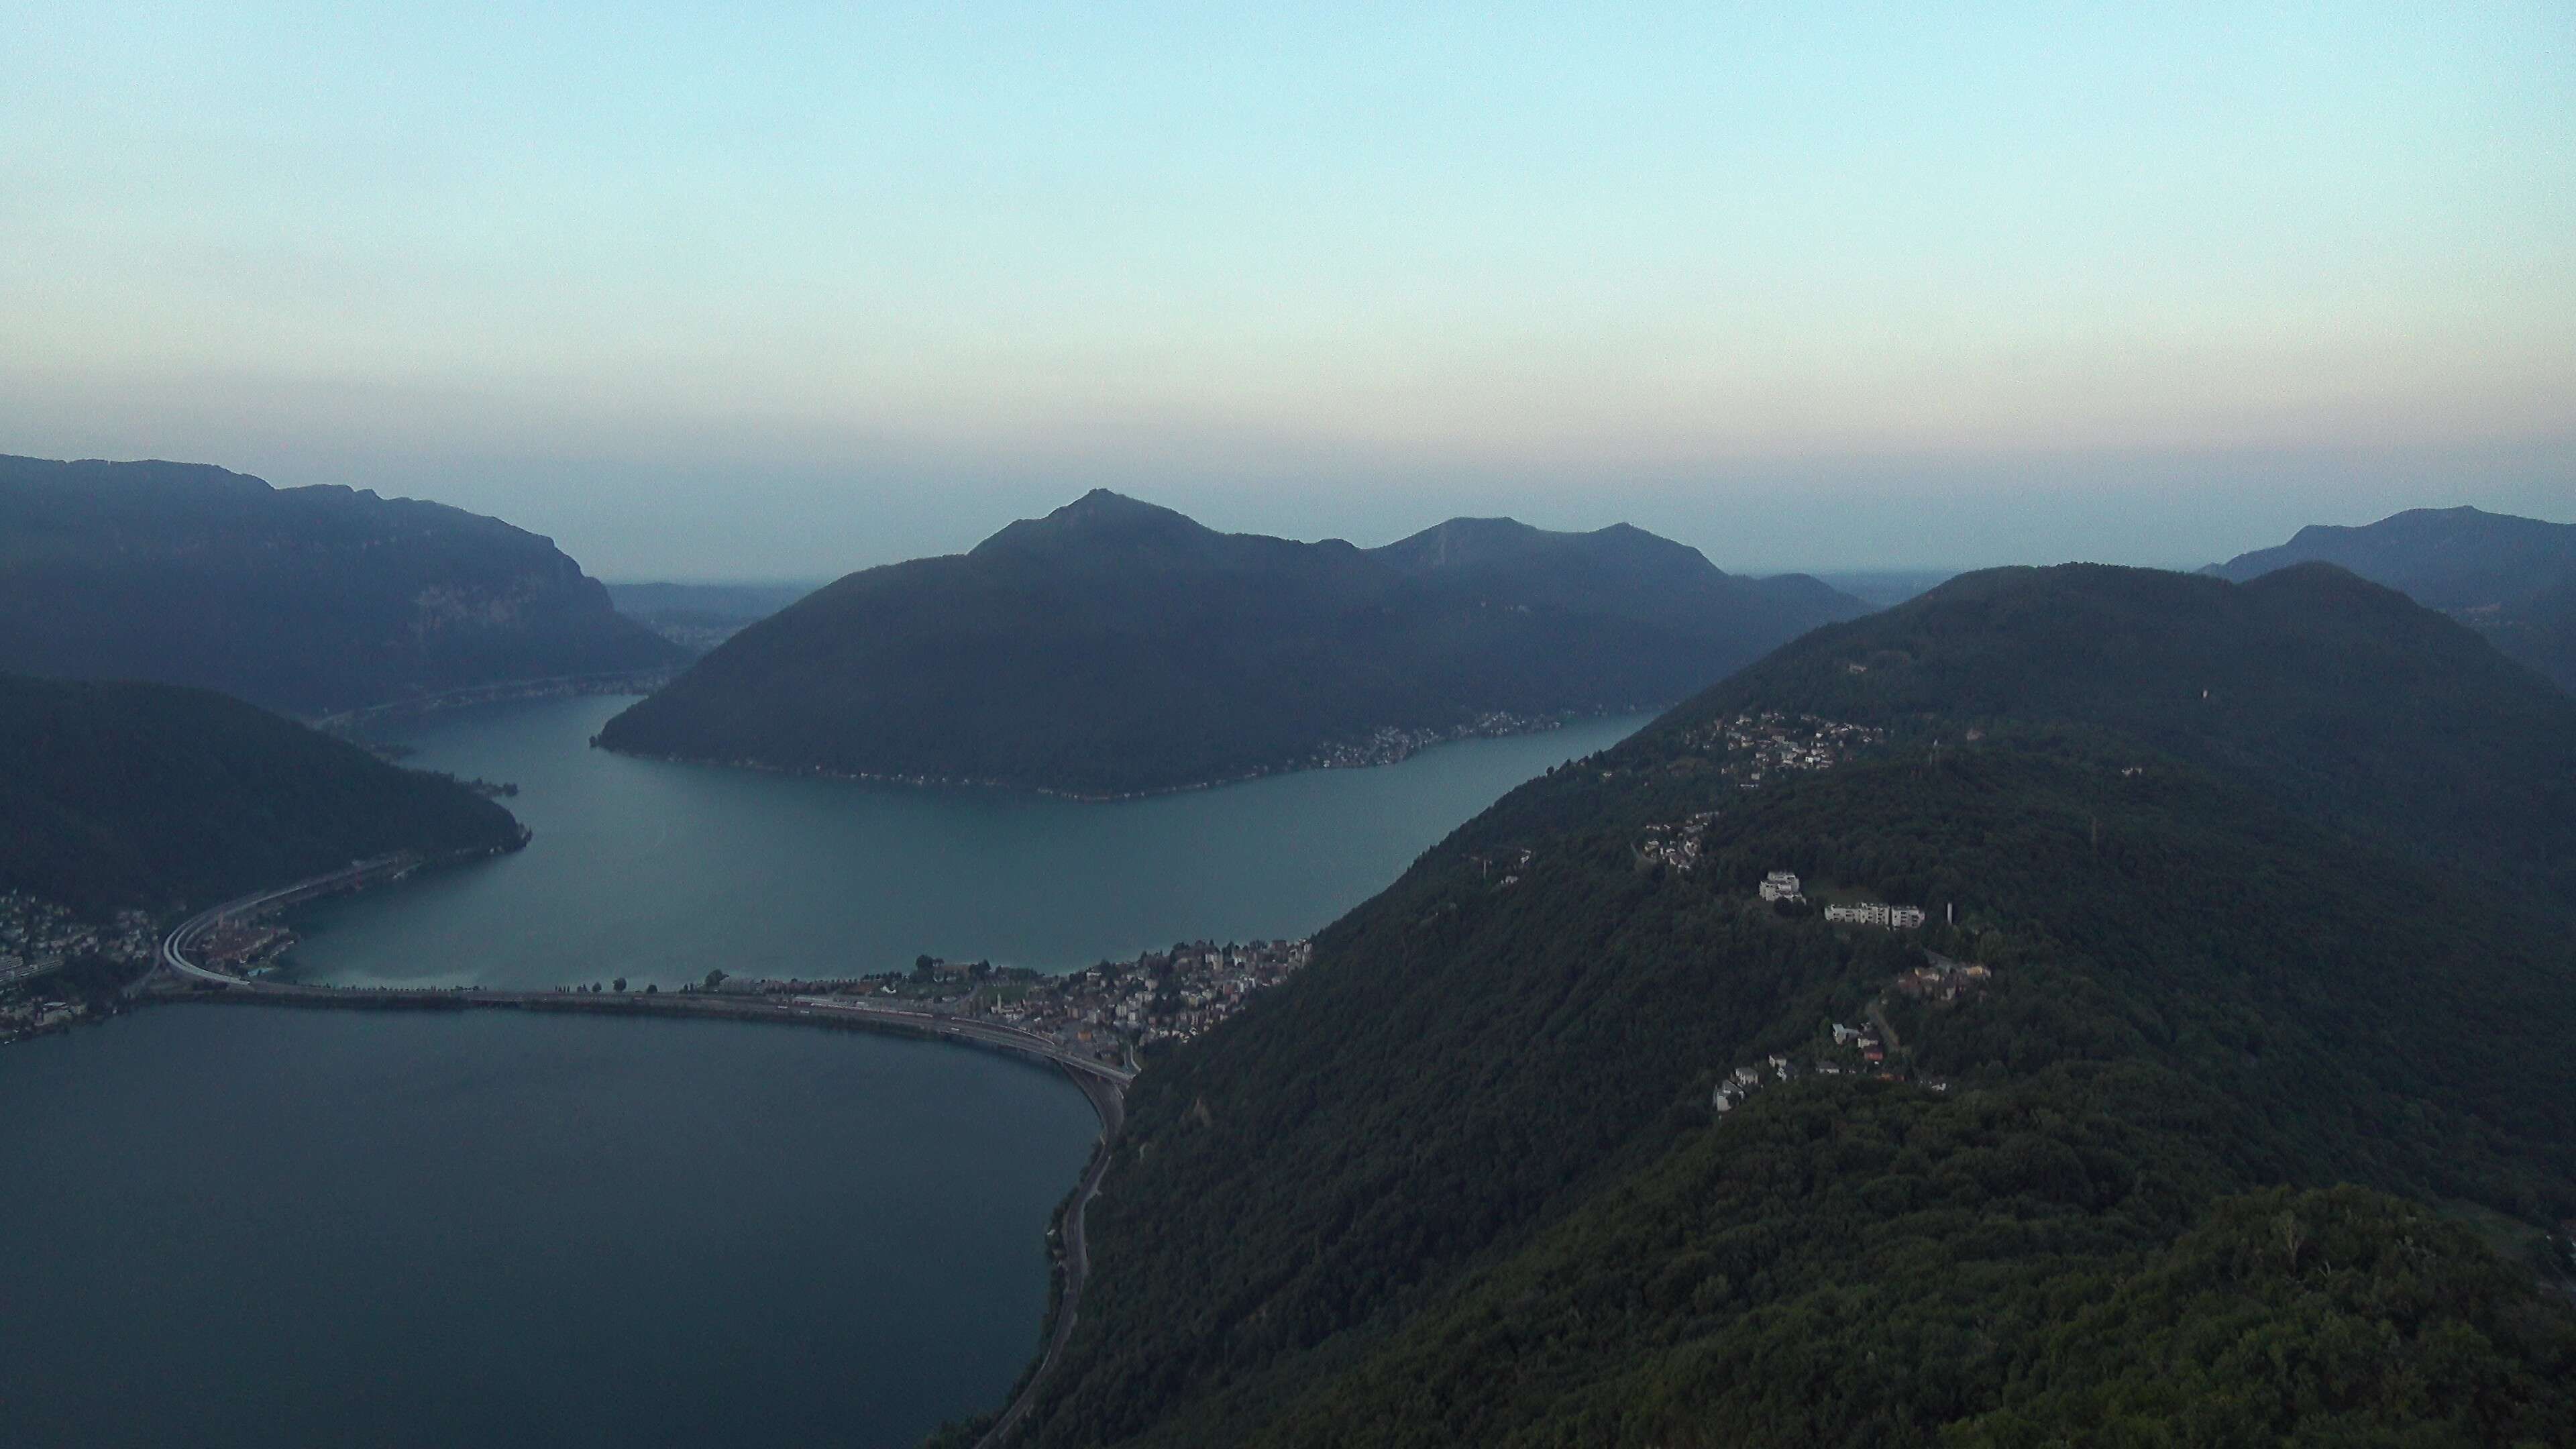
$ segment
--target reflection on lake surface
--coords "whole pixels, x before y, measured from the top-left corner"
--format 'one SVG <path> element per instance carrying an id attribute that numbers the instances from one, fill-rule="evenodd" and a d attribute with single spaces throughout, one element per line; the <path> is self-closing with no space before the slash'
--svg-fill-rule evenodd
<path id="1" fill-rule="evenodd" d="M 719 967 L 734 975 L 830 977 L 907 967 L 919 953 L 1063 970 L 1187 939 L 1247 940 L 1309 934 L 1390 882 L 1420 853 L 1518 783 L 1625 737 L 1644 717 L 1587 721 L 1553 733 L 1443 745 L 1392 767 L 1285 775 L 1214 789 L 1125 802 L 1085 803 L 997 790 L 909 788 L 632 759 L 586 748 L 586 740 L 628 700 L 591 697 L 483 707 L 410 724 L 392 736 L 418 749 L 407 764 L 520 785 L 509 807 L 536 832 L 527 851 L 306 909 L 293 922 L 306 939 L 288 961 L 302 979 L 357 985 L 481 984 L 513 988 L 625 978 L 673 986 Z"/>
<path id="2" fill-rule="evenodd" d="M 1078 1174 L 1098 1125 L 1083 1097 L 1051 1071 L 994 1054 L 879 1036 L 749 1024 L 178 1005 L 0 1051 L 0 1222 L 0 1443 L 19 1445 L 853 1445 L 908 1449 L 941 1420 L 994 1405 L 1035 1351 L 1046 1288 L 1044 1224 Z"/>

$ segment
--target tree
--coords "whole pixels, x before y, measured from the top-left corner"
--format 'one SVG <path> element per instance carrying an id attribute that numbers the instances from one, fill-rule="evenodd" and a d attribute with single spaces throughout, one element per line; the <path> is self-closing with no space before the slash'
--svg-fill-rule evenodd
<path id="1" fill-rule="evenodd" d="M 715 991 L 728 977 L 728 973 L 720 968 L 711 968 L 705 975 L 702 989 L 709 991 Z"/>
<path id="2" fill-rule="evenodd" d="M 612 981 L 612 991 L 623 994 L 627 989 L 627 979 L 621 976 Z"/>

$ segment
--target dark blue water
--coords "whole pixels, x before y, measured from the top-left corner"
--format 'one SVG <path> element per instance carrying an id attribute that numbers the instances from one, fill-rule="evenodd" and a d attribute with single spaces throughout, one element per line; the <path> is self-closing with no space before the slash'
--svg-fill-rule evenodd
<path id="1" fill-rule="evenodd" d="M 627 700 L 571 699 L 479 708 L 408 725 L 395 736 L 419 751 L 407 763 L 521 786 L 507 805 L 536 832 L 526 851 L 301 911 L 294 922 L 307 939 L 289 961 L 304 978 L 347 984 L 541 986 L 613 979 L 676 985 L 719 967 L 734 975 L 830 977 L 909 967 L 919 954 L 1066 970 L 1188 939 L 1246 940 L 1310 934 L 1392 881 L 1421 852 L 1520 782 L 1625 737 L 1644 717 L 1589 721 L 1547 734 L 1446 745 L 1394 766 L 1285 775 L 1209 790 L 1115 803 L 1084 803 L 989 789 L 918 789 L 632 759 L 586 748 L 586 739 Z"/>
<path id="2" fill-rule="evenodd" d="M 164 1004 L 134 1019 L 0 1050 L 0 1446 L 29 1445 L 913 1445 L 940 1421 L 995 1406 L 1035 1351 L 1046 1289 L 1044 1222 L 1076 1178 L 1098 1127 L 1083 1096 L 1050 1071 L 970 1049 L 777 1025 Z M 303 911 L 294 970 L 337 983 L 530 985 L 874 971 L 929 953 L 1062 969 L 1184 938 L 1250 939 L 1310 933 L 1393 879 L 1413 857 L 1524 778 L 1620 739 L 1639 719 L 1442 748 L 1392 768 L 1297 775 L 1146 801 L 1086 805 L 994 791 L 901 789 L 622 759 L 584 745 L 622 701 L 589 699 L 487 707 L 404 727 L 421 766 L 520 784 L 511 807 L 538 832 L 529 850 Z"/>
<path id="3" fill-rule="evenodd" d="M 165 1005 L 108 1025 L 0 1051 L 0 1444 L 23 1445 L 912 1445 L 940 1420 L 994 1404 L 1035 1351 L 1044 1292 L 1043 1226 L 1077 1174 L 1098 1126 L 1082 1096 L 1049 1070 L 955 1047 L 783 1026 L 538 1017 L 492 1012 L 432 1016 Z"/>

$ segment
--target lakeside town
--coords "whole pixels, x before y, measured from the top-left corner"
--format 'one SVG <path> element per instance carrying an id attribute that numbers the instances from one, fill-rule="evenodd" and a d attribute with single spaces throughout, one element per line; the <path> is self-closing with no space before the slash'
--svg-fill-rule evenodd
<path id="1" fill-rule="evenodd" d="M 1063 974 L 920 956 L 911 970 L 828 980 L 731 978 L 719 970 L 683 991 L 787 997 L 812 1006 L 880 1004 L 997 1023 L 1047 1038 L 1073 1054 L 1129 1067 L 1158 1046 L 1195 1039 L 1240 1011 L 1255 993 L 1283 983 L 1312 960 L 1311 941 L 1285 940 L 1219 944 L 1202 939 Z"/>
<path id="2" fill-rule="evenodd" d="M 86 967 L 95 965 L 122 980 L 150 961 L 158 948 L 158 934 L 152 918 L 142 910 L 120 910 L 105 923 L 83 921 L 69 907 L 28 893 L 0 892 L 0 1043 L 67 1027 L 91 1016 L 99 1008 Z"/>
<path id="3" fill-rule="evenodd" d="M 1356 739 L 1333 742 L 1286 766 L 1286 770 L 1363 768 L 1398 763 L 1421 751 L 1443 744 L 1472 739 L 1506 738 L 1558 729 L 1577 716 L 1570 714 L 1528 716 L 1506 711 L 1485 712 L 1454 726 L 1441 729 L 1382 727 Z"/>

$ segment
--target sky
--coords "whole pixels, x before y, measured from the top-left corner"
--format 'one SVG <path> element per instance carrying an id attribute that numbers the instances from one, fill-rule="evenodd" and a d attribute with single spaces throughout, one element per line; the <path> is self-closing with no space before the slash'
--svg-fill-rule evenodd
<path id="1" fill-rule="evenodd" d="M 2282 540 L 2298 526 L 2457 503 L 2576 521 L 2576 7 L 2565 4 L 2162 6 L 1320 6 L 107 4 L 16 0 L 0 18 L 0 453 L 212 461 L 289 485 L 330 481 L 459 504 L 550 534 L 603 578 L 808 578 L 965 545 L 1100 485 L 1176 506 L 1218 527 L 1378 543 L 1455 514 L 1510 514 L 1556 528 L 1635 521 L 1743 570 L 1965 567 L 2074 558 L 2190 566 Z"/>

